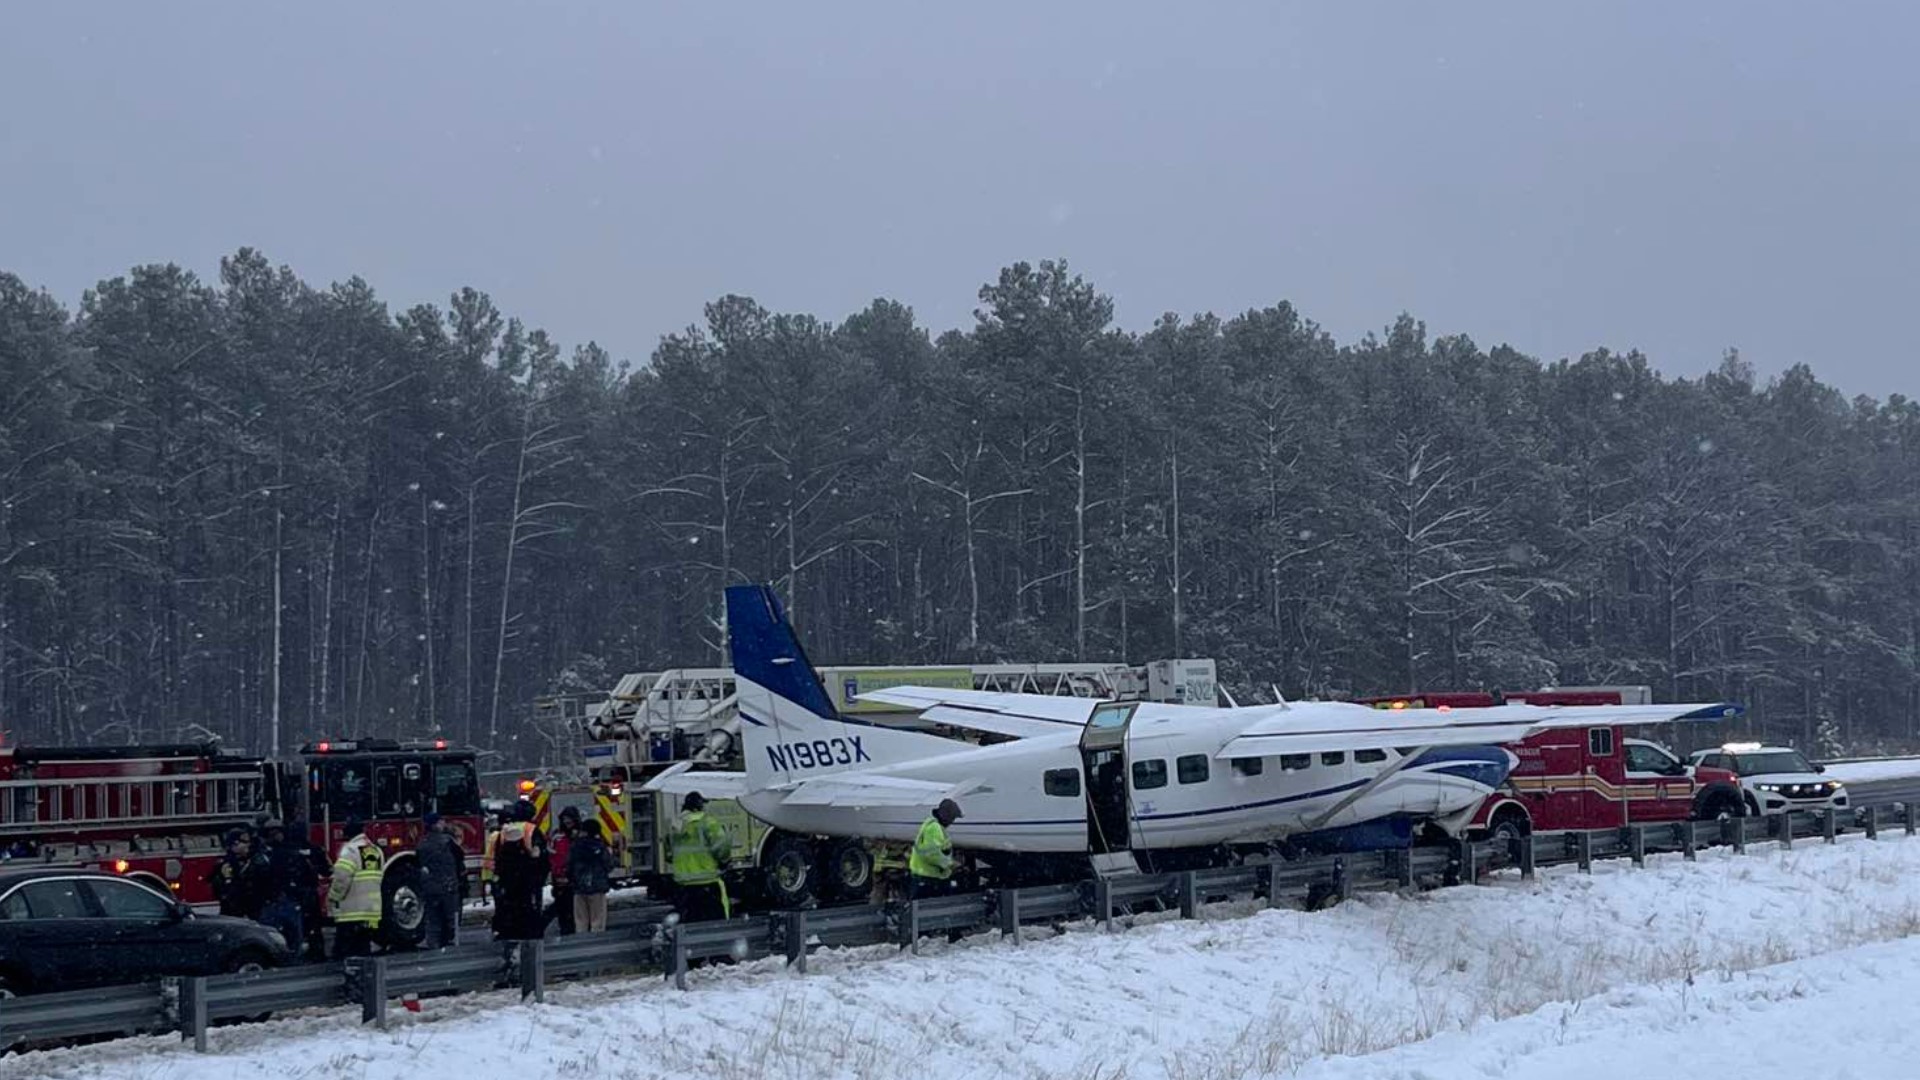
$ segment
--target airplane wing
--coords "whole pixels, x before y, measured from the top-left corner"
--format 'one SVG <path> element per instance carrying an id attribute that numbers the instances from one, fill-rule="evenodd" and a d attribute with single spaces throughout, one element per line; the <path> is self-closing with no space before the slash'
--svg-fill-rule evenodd
<path id="1" fill-rule="evenodd" d="M 683 763 L 669 768 L 642 785 L 643 791 L 682 795 L 697 791 L 709 799 L 739 799 L 749 791 L 745 772 L 715 771 L 692 771 L 690 763 Z"/>
<path id="2" fill-rule="evenodd" d="M 1220 759 L 1329 751 L 1453 745 L 1487 745 L 1514 742 L 1544 729 L 1730 718 L 1743 714 L 1744 707 L 1728 703 L 1695 703 L 1623 706 L 1552 706 L 1508 705 L 1479 708 L 1380 710 L 1343 703 L 1301 703 L 1254 720 L 1215 755 Z"/>
<path id="3" fill-rule="evenodd" d="M 864 692 L 856 699 L 883 703 L 922 711 L 923 719 L 955 727 L 1023 738 L 1083 728 L 1096 701 L 1086 698 L 908 686 L 898 686 Z"/>
<path id="4" fill-rule="evenodd" d="M 825 806 L 858 808 L 881 807 L 907 807 L 930 808 L 946 798 L 955 798 L 978 786 L 979 781 L 966 781 L 958 784 L 854 773 L 832 775 L 804 780 L 774 788 L 786 792 L 782 803 L 789 806 Z"/>

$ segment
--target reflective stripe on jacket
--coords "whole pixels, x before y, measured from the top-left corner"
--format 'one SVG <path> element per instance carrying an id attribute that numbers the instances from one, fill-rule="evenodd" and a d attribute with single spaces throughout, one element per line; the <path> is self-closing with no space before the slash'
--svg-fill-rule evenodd
<path id="1" fill-rule="evenodd" d="M 721 868 L 731 855 L 731 841 L 724 826 L 708 817 L 702 810 L 684 814 L 679 830 L 671 838 L 671 870 L 674 880 L 680 884 L 696 884 L 720 880 Z"/>
<path id="2" fill-rule="evenodd" d="M 378 846 L 362 833 L 343 845 L 332 869 L 332 880 L 328 895 L 330 911 L 335 923 L 361 923 L 377 927 L 381 921 L 382 903 L 382 880 L 385 858 Z"/>
<path id="3" fill-rule="evenodd" d="M 921 826 L 909 855 L 909 871 L 912 876 L 943 880 L 950 878 L 953 871 L 952 847 L 944 829 L 936 818 L 930 817 Z"/>

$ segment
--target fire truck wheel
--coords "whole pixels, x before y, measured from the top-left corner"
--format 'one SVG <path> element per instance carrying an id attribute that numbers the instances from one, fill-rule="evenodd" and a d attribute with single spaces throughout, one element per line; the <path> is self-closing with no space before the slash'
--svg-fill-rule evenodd
<path id="1" fill-rule="evenodd" d="M 389 949 L 415 949 L 425 937 L 425 911 L 417 876 L 412 867 L 407 867 L 396 873 L 389 873 L 383 880 L 383 909 L 381 927 L 383 940 Z"/>
<path id="2" fill-rule="evenodd" d="M 860 899 L 870 895 L 873 885 L 874 859 L 864 844 L 859 839 L 841 839 L 830 846 L 824 861 L 824 882 L 830 889 L 835 899 Z"/>
<path id="3" fill-rule="evenodd" d="M 1697 820 L 1716 821 L 1745 816 L 1746 807 L 1741 797 L 1725 791 L 1710 793 L 1701 803 L 1697 815 Z"/>
<path id="4" fill-rule="evenodd" d="M 811 872 L 814 860 L 813 845 L 803 837 L 783 833 L 770 840 L 765 850 L 763 865 L 765 892 L 775 908 L 788 909 L 801 907 L 812 897 Z"/>
<path id="5" fill-rule="evenodd" d="M 1504 843 L 1526 836 L 1529 831 L 1525 817 L 1518 813 L 1503 813 L 1493 822 L 1488 834 L 1490 839 Z"/>

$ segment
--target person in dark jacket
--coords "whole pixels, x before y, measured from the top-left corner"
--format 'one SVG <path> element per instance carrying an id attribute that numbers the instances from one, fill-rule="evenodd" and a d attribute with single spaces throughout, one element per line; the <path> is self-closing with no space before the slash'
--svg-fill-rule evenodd
<path id="1" fill-rule="evenodd" d="M 292 950 L 299 953 L 305 940 L 305 918 L 303 910 L 303 895 L 316 895 L 316 881 L 309 856 L 303 846 L 289 841 L 283 823 L 270 819 L 263 827 L 263 851 L 270 863 L 271 881 L 261 921 L 279 930 Z"/>
<path id="2" fill-rule="evenodd" d="M 422 817 L 426 831 L 416 849 L 421 875 L 422 898 L 425 911 L 425 948 L 436 949 L 457 944 L 461 905 L 465 890 L 465 856 L 446 824 L 437 813 L 430 812 Z"/>
<path id="3" fill-rule="evenodd" d="M 606 839 L 603 826 L 597 821 L 577 828 L 570 847 L 568 875 L 572 885 L 572 898 L 575 928 L 584 932 L 604 932 L 607 928 L 607 897 L 613 865 L 612 850 Z"/>
<path id="4" fill-rule="evenodd" d="M 541 938 L 544 929 L 542 890 L 551 865 L 546 838 L 532 823 L 533 809 L 530 803 L 522 801 L 515 807 L 514 820 L 502 827 L 495 853 L 495 909 L 492 926 L 495 937 L 503 944 L 503 954 L 510 962 L 519 942 Z"/>
<path id="5" fill-rule="evenodd" d="M 569 854 L 571 843 L 580 830 L 581 815 L 576 807 L 568 806 L 561 811 L 558 821 L 558 830 L 551 840 L 550 853 L 551 875 L 550 880 L 552 901 L 545 911 L 543 927 L 557 919 L 561 936 L 571 935 L 575 930 L 574 908 L 572 903 L 573 889 L 569 872 Z"/>
<path id="6" fill-rule="evenodd" d="M 228 834 L 226 855 L 210 874 L 208 879 L 219 905 L 220 914 L 260 921 L 273 887 L 271 866 L 268 860 L 254 849 L 254 838 L 247 831 L 237 830 Z"/>

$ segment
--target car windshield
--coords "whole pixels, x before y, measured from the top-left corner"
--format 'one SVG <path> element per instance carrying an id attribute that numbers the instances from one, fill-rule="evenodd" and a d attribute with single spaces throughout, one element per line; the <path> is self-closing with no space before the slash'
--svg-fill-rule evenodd
<path id="1" fill-rule="evenodd" d="M 1758 753 L 1744 753 L 1733 756 L 1735 772 L 1743 776 L 1788 773 L 1809 773 L 1814 771 L 1812 766 L 1804 756 L 1797 751 L 1784 750 Z"/>

